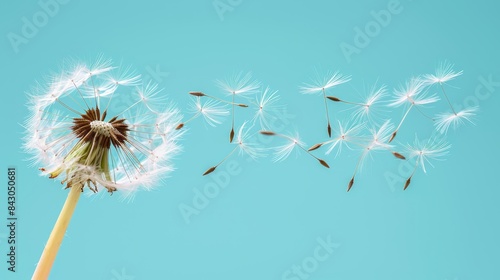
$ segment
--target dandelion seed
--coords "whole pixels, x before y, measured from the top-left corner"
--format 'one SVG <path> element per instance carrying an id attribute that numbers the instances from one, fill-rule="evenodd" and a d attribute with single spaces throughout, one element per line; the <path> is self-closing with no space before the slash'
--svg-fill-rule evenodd
<path id="1" fill-rule="evenodd" d="M 327 96 L 327 99 L 331 100 L 335 102 L 342 102 L 342 100 L 336 97 L 332 96 Z"/>
<path id="2" fill-rule="evenodd" d="M 405 183 L 403 191 L 404 190 L 406 190 L 411 183 L 411 181 L 412 177 L 409 177 Z"/>
<path id="3" fill-rule="evenodd" d="M 392 134 L 389 142 L 393 141 L 402 125 L 406 119 L 408 115 L 413 108 L 417 108 L 420 113 L 429 118 L 429 117 L 422 112 L 419 107 L 434 103 L 440 99 L 435 95 L 424 92 L 425 87 L 425 83 L 422 79 L 413 77 L 404 86 L 400 86 L 395 92 L 395 99 L 388 105 L 394 107 L 398 107 L 402 105 L 406 105 L 409 107 L 407 109 L 395 130 Z"/>
<path id="4" fill-rule="evenodd" d="M 209 174 L 215 171 L 218 166 L 219 165 L 211 167 L 209 169 L 202 174 L 204 176 Z"/>
<path id="5" fill-rule="evenodd" d="M 128 86 L 139 86 L 142 84 L 141 75 L 136 73 L 132 68 L 131 66 L 125 67 L 120 66 L 116 68 L 118 71 L 111 72 L 107 75 L 107 79 L 109 83 L 117 85 Z"/>
<path id="6" fill-rule="evenodd" d="M 346 83 L 350 81 L 352 77 L 343 75 L 338 72 L 328 72 L 323 76 L 317 73 L 316 76 L 311 83 L 306 83 L 301 88 L 301 92 L 305 94 L 322 94 L 326 90 L 334 87 L 338 85 Z"/>
<path id="7" fill-rule="evenodd" d="M 396 158 L 404 160 L 407 158 L 401 154 L 397 152 L 392 152 L 392 153 Z"/>
<path id="8" fill-rule="evenodd" d="M 387 94 L 386 86 L 382 86 L 378 87 L 375 84 L 370 90 L 368 95 L 362 104 L 355 109 L 352 116 L 353 120 L 360 122 L 366 120 L 364 119 L 370 120 L 374 119 L 372 117 L 377 115 L 376 108 L 381 103 L 383 96 L 384 98 Z"/>
<path id="9" fill-rule="evenodd" d="M 233 76 L 229 79 L 224 81 L 217 81 L 217 83 L 222 90 L 227 94 L 232 96 L 232 103 L 235 104 L 235 95 L 245 96 L 256 92 L 260 87 L 260 83 L 252 79 L 251 73 L 244 74 L 241 72 L 238 74 Z M 230 143 L 233 141 L 234 135 L 235 118 L 234 105 L 232 105 L 232 124 L 230 134 Z"/>
<path id="10" fill-rule="evenodd" d="M 248 155 L 251 159 L 256 159 L 262 156 L 262 149 L 256 146 L 256 144 L 249 141 L 250 137 L 251 137 L 250 128 L 245 128 L 247 123 L 245 123 L 239 128 L 236 140 L 233 144 L 236 145 L 219 163 L 211 167 L 204 172 L 203 176 L 207 175 L 215 171 L 217 167 L 226 161 L 234 152 L 238 150 L 240 155 L 244 155 L 244 154 Z"/>
<path id="11" fill-rule="evenodd" d="M 281 146 L 275 148 L 275 153 L 274 160 L 275 162 L 284 160 L 297 148 L 300 150 L 302 150 L 318 161 L 322 165 L 327 168 L 329 168 L 327 162 L 315 156 L 311 152 L 304 148 L 305 144 L 300 141 L 298 134 L 294 137 L 282 134 L 280 134 L 270 131 L 259 131 L 263 135 L 272 136 L 276 136 L 286 140 L 288 142 Z"/>
<path id="12" fill-rule="evenodd" d="M 195 98 L 191 109 L 193 116 L 187 120 L 179 124 L 175 129 L 180 129 L 184 127 L 188 123 L 198 117 L 202 116 L 206 122 L 211 126 L 214 127 L 217 125 L 222 123 L 222 119 L 226 116 L 229 115 L 229 111 L 222 105 L 217 101 L 212 100 L 208 100 L 202 103 L 200 98 Z"/>
<path id="13" fill-rule="evenodd" d="M 204 93 L 200 92 L 192 91 L 193 92 L 189 92 L 189 94 L 197 97 L 201 97 L 206 96 Z"/>
<path id="14" fill-rule="evenodd" d="M 277 134 L 271 131 L 260 131 L 260 133 L 264 135 L 271 136 L 275 135 Z"/>
<path id="15" fill-rule="evenodd" d="M 337 72 L 331 73 L 333 72 L 328 72 L 327 75 L 322 77 L 317 74 L 316 78 L 313 82 L 304 84 L 301 88 L 301 92 L 304 94 L 312 94 L 321 93 L 323 96 L 327 121 L 327 131 L 330 138 L 331 136 L 331 128 L 329 114 L 326 92 L 327 90 L 336 86 L 342 84 L 346 83 L 351 80 L 350 76 L 345 76 Z"/>
<path id="16" fill-rule="evenodd" d="M 453 69 L 454 65 L 447 62 L 442 62 L 437 68 L 435 72 L 435 74 L 429 74 L 423 75 L 423 80 L 428 84 L 443 84 L 463 74 L 463 71 L 461 71 L 455 72 Z"/>
<path id="17" fill-rule="evenodd" d="M 309 151 L 313 151 L 323 146 L 323 143 L 320 143 L 316 144 L 312 146 L 307 150 Z"/>
<path id="18" fill-rule="evenodd" d="M 315 150 L 325 145 L 330 145 L 326 153 L 326 154 L 330 154 L 335 148 L 338 148 L 335 157 L 337 157 L 341 153 L 343 145 L 350 149 L 349 143 L 354 143 L 359 145 L 363 140 L 360 135 L 361 132 L 365 125 L 359 124 L 342 124 L 339 120 L 338 124 L 338 128 L 336 131 L 336 135 L 333 139 L 320 143 L 316 144 L 309 149 L 309 151 Z"/>
<path id="19" fill-rule="evenodd" d="M 428 140 L 424 142 L 421 141 L 416 137 L 413 144 L 408 144 L 405 149 L 407 150 L 411 159 L 415 158 L 415 165 L 413 170 L 411 174 L 405 184 L 404 190 L 406 190 L 410 184 L 411 180 L 414 175 L 419 165 L 425 173 L 427 172 L 426 167 L 426 163 L 433 167 L 431 160 L 442 160 L 443 157 L 448 154 L 450 147 L 451 147 L 445 140 L 432 137 Z"/>
<path id="20" fill-rule="evenodd" d="M 347 192 L 349 192 L 352 187 L 353 186 L 355 177 L 353 176 L 349 182 L 348 185 Z"/>
<path id="21" fill-rule="evenodd" d="M 161 101 L 156 85 L 149 84 L 142 90 L 136 91 L 132 88 L 139 84 L 138 77 L 125 74 L 117 84 L 136 98 L 123 112 L 114 112 L 109 104 L 117 93 L 102 94 L 99 90 L 99 85 L 110 83 L 109 72 L 114 69 L 110 60 L 99 57 L 97 61 L 89 67 L 79 63 L 71 69 L 53 77 L 47 87 L 38 86 L 31 94 L 29 104 L 31 114 L 26 123 L 25 150 L 32 154 L 34 163 L 44 165 L 40 170 L 51 178 L 62 178 L 62 182 L 70 189 L 67 200 L 53 230 L 34 275 L 34 279 L 46 279 L 81 192 L 87 187 L 93 192 L 105 189 L 111 193 L 119 191 L 125 196 L 131 196 L 140 187 L 150 189 L 158 183 L 163 175 L 172 170 L 171 159 L 180 150 L 177 142 L 181 134 L 174 131 L 180 119 L 178 111 L 170 106 L 166 106 L 162 111 L 153 110 L 150 103 Z M 93 102 L 89 96 L 89 92 L 93 92 Z"/>
<path id="22" fill-rule="evenodd" d="M 448 104 L 455 115 L 457 114 L 445 90 L 443 85 L 447 82 L 461 75 L 462 75 L 463 71 L 456 72 L 452 69 L 454 65 L 444 62 L 436 69 L 436 74 L 430 74 L 424 75 L 424 82 L 429 85 L 439 84 L 442 92 L 446 99 Z"/>
<path id="23" fill-rule="evenodd" d="M 436 124 L 436 129 L 445 135 L 447 133 L 450 127 L 452 127 L 455 129 L 460 125 L 465 124 L 463 123 L 468 122 L 474 124 L 472 120 L 476 113 L 478 109 L 476 106 L 471 108 L 465 109 L 459 112 L 455 113 L 444 113 L 440 114 L 435 118 L 437 119 Z"/>
<path id="24" fill-rule="evenodd" d="M 359 158 L 357 162 L 354 170 L 353 175 L 348 185 L 347 191 L 350 191 L 353 186 L 355 177 L 360 169 L 361 169 L 363 164 L 365 160 L 373 151 L 382 150 L 389 150 L 393 147 L 388 142 L 391 136 L 391 132 L 393 128 L 392 124 L 387 120 L 377 129 L 370 129 L 371 139 L 368 144 L 364 146 L 363 151 Z"/>
<path id="25" fill-rule="evenodd" d="M 260 87 L 260 83 L 252 78 L 252 74 L 249 72 L 245 74 L 242 72 L 232 76 L 228 79 L 224 80 L 217 80 L 217 84 L 226 94 L 231 96 L 238 95 L 243 96 L 256 93 Z"/>
<path id="26" fill-rule="evenodd" d="M 334 96 L 327 96 L 327 100 L 328 99 L 332 101 L 337 102 L 353 105 L 352 110 L 353 108 L 352 119 L 356 122 L 360 122 L 365 120 L 372 121 L 375 116 L 378 115 L 377 109 L 382 102 L 382 100 L 387 94 L 386 86 L 380 86 L 374 85 L 369 91 L 367 95 L 362 102 L 357 102 L 344 100 Z"/>
<path id="27" fill-rule="evenodd" d="M 267 129 L 271 128 L 271 122 L 276 119 L 275 114 L 276 111 L 282 107 L 278 105 L 279 97 L 277 94 L 278 91 L 273 91 L 268 87 L 258 96 L 257 96 L 255 104 L 257 109 L 254 115 L 253 119 L 254 125 L 257 120 L 260 124 L 261 129 Z"/>

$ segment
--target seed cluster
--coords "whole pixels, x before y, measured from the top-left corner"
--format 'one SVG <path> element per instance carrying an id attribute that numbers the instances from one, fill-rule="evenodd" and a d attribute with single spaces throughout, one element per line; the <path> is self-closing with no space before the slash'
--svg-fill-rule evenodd
<path id="1" fill-rule="evenodd" d="M 84 142 L 96 142 L 99 146 L 110 149 L 111 145 L 117 147 L 123 145 L 127 140 L 128 131 L 130 130 L 125 119 L 120 119 L 116 116 L 108 121 L 104 121 L 106 117 L 106 111 L 101 115 L 99 108 L 88 109 L 80 118 L 74 118 L 72 129 L 74 134 Z"/>
<path id="2" fill-rule="evenodd" d="M 113 132 L 114 130 L 113 125 L 107 122 L 97 120 L 90 122 L 90 124 L 91 130 L 97 134 L 97 135 L 101 135 L 109 138 Z"/>

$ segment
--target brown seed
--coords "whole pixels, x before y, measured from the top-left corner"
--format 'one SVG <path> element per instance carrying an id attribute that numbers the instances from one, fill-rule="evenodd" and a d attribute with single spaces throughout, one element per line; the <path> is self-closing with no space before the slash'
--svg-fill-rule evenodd
<path id="1" fill-rule="evenodd" d="M 205 94 L 201 92 L 191 91 L 193 92 L 189 92 L 189 94 L 194 96 L 201 97 L 205 96 Z"/>
<path id="2" fill-rule="evenodd" d="M 245 104 L 237 104 L 237 106 L 246 108 L 247 107 L 249 106 Z"/>
<path id="3" fill-rule="evenodd" d="M 321 164 L 327 168 L 330 168 L 328 164 L 323 160 L 322 159 L 318 159 L 318 160 L 320 163 Z"/>
<path id="4" fill-rule="evenodd" d="M 331 137 L 331 128 L 330 123 L 328 123 L 328 127 L 327 128 L 329 137 Z"/>
<path id="5" fill-rule="evenodd" d="M 406 159 L 403 155 L 397 152 L 392 152 L 392 153 L 396 158 L 404 160 Z"/>
<path id="6" fill-rule="evenodd" d="M 387 142 L 391 143 L 396 136 L 397 135 L 397 131 L 393 132 L 393 133 L 389 141 Z"/>
<path id="7" fill-rule="evenodd" d="M 405 184 L 404 189 L 405 191 L 410 184 L 411 182 L 411 178 L 413 177 L 409 177 Z"/>
<path id="8" fill-rule="evenodd" d="M 317 144 L 316 144 L 309 148 L 308 151 L 312 151 L 317 149 L 321 147 L 323 144 L 324 143 L 319 143 Z"/>
<path id="9" fill-rule="evenodd" d="M 271 136 L 276 135 L 274 132 L 270 131 L 260 131 L 261 134 Z"/>
<path id="10" fill-rule="evenodd" d="M 204 175 L 203 176 L 207 175 L 213 172 L 217 167 L 218 166 L 214 166 L 210 168 L 202 174 Z"/>
<path id="11" fill-rule="evenodd" d="M 234 129 L 232 128 L 230 132 L 230 143 L 232 143 L 234 136 Z"/>
<path id="12" fill-rule="evenodd" d="M 349 192 L 352 187 L 354 183 L 354 178 L 353 176 L 348 185 L 347 192 Z"/>
<path id="13" fill-rule="evenodd" d="M 342 100 L 336 97 L 332 96 L 327 96 L 328 99 L 334 101 L 334 102 L 338 102 L 342 101 Z"/>
<path id="14" fill-rule="evenodd" d="M 176 128 L 176 130 L 178 130 L 184 127 L 184 123 L 180 123 Z"/>

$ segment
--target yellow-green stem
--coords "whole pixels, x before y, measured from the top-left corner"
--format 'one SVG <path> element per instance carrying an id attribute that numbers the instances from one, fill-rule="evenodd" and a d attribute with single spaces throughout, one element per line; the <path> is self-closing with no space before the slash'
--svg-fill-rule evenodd
<path id="1" fill-rule="evenodd" d="M 70 189 L 68 196 L 56 222 L 44 249 L 31 280 L 43 280 L 48 279 L 49 274 L 64 236 L 81 193 L 82 186 L 75 184 Z"/>

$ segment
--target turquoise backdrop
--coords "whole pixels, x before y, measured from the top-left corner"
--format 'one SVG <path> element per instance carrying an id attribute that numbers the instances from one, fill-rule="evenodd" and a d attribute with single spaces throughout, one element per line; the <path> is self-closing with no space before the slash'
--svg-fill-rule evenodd
<path id="1" fill-rule="evenodd" d="M 244 156 L 234 156 L 209 177 L 200 175 L 232 149 L 227 140 L 231 119 L 213 129 L 199 120 L 193 122 L 182 141 L 183 151 L 174 162 L 176 171 L 152 192 L 139 191 L 132 202 L 122 202 L 119 195 L 81 198 L 51 273 L 51 279 L 89 280 L 202 279 L 245 279 L 439 280 L 500 279 L 499 166 L 500 50 L 498 4 L 493 1 L 423 1 L 399 0 L 353 1 L 266 1 L 260 0 L 112 1 L 40 0 L 40 1 L 1 1 L 0 56 L 2 138 L 0 142 L 1 172 L 5 172 L 0 198 L 0 279 L 30 279 L 67 193 L 58 182 L 39 176 L 38 166 L 32 166 L 22 148 L 23 124 L 29 113 L 26 106 L 29 89 L 51 71 L 57 71 L 67 58 L 76 58 L 90 62 L 100 54 L 133 67 L 146 78 L 158 82 L 168 96 L 189 116 L 190 90 L 200 90 L 223 96 L 214 81 L 240 71 L 252 71 L 254 78 L 278 91 L 286 110 L 281 111 L 277 130 L 287 133 L 300 132 L 303 141 L 310 145 L 327 139 L 322 98 L 300 94 L 299 87 L 319 70 L 338 70 L 354 79 L 337 91 L 337 95 L 357 94 L 375 83 L 387 85 L 389 92 L 414 75 L 432 73 L 440 62 L 449 61 L 465 73 L 450 83 L 449 94 L 453 104 L 459 108 L 472 105 L 481 107 L 474 121 L 448 133 L 447 138 L 452 147 L 444 161 L 436 161 L 426 174 L 418 170 L 408 190 L 402 191 L 409 170 L 402 162 L 387 154 L 379 153 L 367 161 L 352 190 L 345 192 L 359 152 L 346 150 L 337 160 L 319 150 L 314 153 L 328 161 L 331 169 L 324 168 L 303 152 L 275 164 L 270 157 L 251 162 Z M 7 271 L 7 168 L 11 166 L 18 168 L 16 273 Z M 416 132 L 424 139 L 433 133 L 433 125 L 417 114 L 411 114 L 396 139 L 403 143 L 412 141 Z M 218 186 L 216 195 L 194 205 L 198 194 L 214 184 Z M 261 147 L 272 147 L 283 143 L 273 138 L 257 138 Z M 329 103 L 333 121 L 341 115 L 339 104 Z M 403 114 L 402 108 L 384 113 L 397 122 Z M 187 216 L 180 210 L 185 206 L 195 207 L 195 212 Z M 443 100 L 434 107 L 435 112 L 448 110 Z"/>

